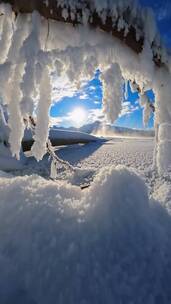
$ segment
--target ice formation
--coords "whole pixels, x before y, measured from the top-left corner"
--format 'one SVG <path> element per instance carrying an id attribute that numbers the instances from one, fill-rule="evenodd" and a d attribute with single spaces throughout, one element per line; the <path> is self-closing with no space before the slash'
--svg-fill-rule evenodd
<path id="1" fill-rule="evenodd" d="M 103 109 L 109 122 L 114 123 L 118 116 L 121 111 L 122 107 L 121 105 L 123 92 L 123 80 L 120 68 L 118 64 L 114 62 L 109 68 L 106 72 L 102 74 L 101 78 L 103 86 Z"/>
<path id="2" fill-rule="evenodd" d="M 78 87 L 81 82 L 92 77 L 97 68 L 101 69 L 104 90 L 103 99 L 104 110 L 109 120 L 114 122 L 121 109 L 121 86 L 123 79 L 130 82 L 134 87 L 138 85 L 143 95 L 148 87 L 153 88 L 156 98 L 155 125 L 171 122 L 170 98 L 171 94 L 171 76 L 168 63 L 170 59 L 167 55 L 165 49 L 160 47 L 161 43 L 151 11 L 141 8 L 131 0 L 114 1 L 96 0 L 92 1 L 89 7 L 84 7 L 84 1 L 79 2 L 70 0 L 69 1 L 61 0 L 56 3 L 62 7 L 62 15 L 65 20 L 80 20 L 78 27 L 42 18 L 36 11 L 31 15 L 18 15 L 15 20 L 10 5 L 0 4 L 0 11 L 4 14 L 1 19 L 0 24 L 1 35 L 0 44 L 1 61 L 0 70 L 0 77 L 2 81 L 0 86 L 3 103 L 8 105 L 10 134 L 9 139 L 13 155 L 19 156 L 24 129 L 23 119 L 27 119 L 30 115 L 37 114 L 37 124 L 35 134 L 35 142 L 32 150 L 37 160 L 41 159 L 46 151 L 46 143 L 48 136 L 48 113 L 51 102 L 52 75 L 55 71 L 58 76 L 65 75 L 70 83 L 75 83 Z M 144 37 L 144 48 L 138 55 L 116 38 L 97 29 L 91 30 L 87 24 L 91 24 L 93 16 L 95 10 L 104 25 L 106 21 L 107 13 L 110 9 L 113 27 L 120 31 L 124 30 L 125 37 L 134 23 L 137 39 Z M 146 123 L 150 113 L 148 103 L 144 103 L 144 123 Z M 154 55 L 164 63 L 163 67 L 159 68 L 153 62 Z M 127 9 L 131 12 L 127 22 L 123 17 L 123 12 Z M 159 157 L 158 166 L 161 170 L 165 170 Z M 78 9 L 82 5 L 83 16 L 79 16 Z M 160 140 L 160 146 L 165 145 L 165 140 Z M 45 5 L 50 7 L 51 1 L 46 1 Z M 159 147 L 157 157 L 161 154 Z M 9 91 L 6 86 L 10 87 Z"/>
<path id="3" fill-rule="evenodd" d="M 140 96 L 140 104 L 143 109 L 143 121 L 145 127 L 147 125 L 151 115 L 151 109 L 150 102 L 146 94 L 144 94 Z"/>
<path id="4" fill-rule="evenodd" d="M 41 76 L 40 83 L 40 92 L 39 101 L 37 109 L 37 121 L 35 131 L 34 139 L 34 143 L 32 147 L 32 152 L 35 157 L 37 160 L 41 160 L 46 152 L 46 144 L 48 139 L 49 119 L 49 110 L 51 103 L 51 92 L 50 77 L 48 68 L 44 68 Z"/>

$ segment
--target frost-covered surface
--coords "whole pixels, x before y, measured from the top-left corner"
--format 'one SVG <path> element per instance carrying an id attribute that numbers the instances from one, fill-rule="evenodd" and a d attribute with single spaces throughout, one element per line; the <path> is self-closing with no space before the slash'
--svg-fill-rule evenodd
<path id="1" fill-rule="evenodd" d="M 61 147 L 56 147 L 56 152 L 60 159 L 69 162 L 74 168 L 84 170 L 93 170 L 97 174 L 99 170 L 105 166 L 118 165 L 125 165 L 129 167 L 132 167 L 140 172 L 145 176 L 151 174 L 153 159 L 154 138 L 132 138 L 126 137 L 121 138 L 117 137 L 109 139 L 107 141 L 102 138 L 102 140 L 95 140 L 98 138 L 87 135 L 81 139 L 90 141 L 88 144 L 77 144 Z M 50 170 L 51 162 L 48 154 L 44 156 L 42 161 L 38 162 L 33 158 L 31 152 L 26 153 L 27 156 L 25 166 L 20 170 L 16 171 L 16 175 L 38 174 L 44 177 L 49 178 L 50 174 Z M 75 134 L 80 132 L 71 132 L 70 142 L 75 138 Z M 70 174 L 67 178 L 67 171 L 65 176 L 63 177 L 70 181 Z M 59 140 L 61 135 L 61 141 L 64 138 L 60 132 L 59 134 Z M 60 174 L 57 179 L 61 179 Z M 95 142 L 91 143 L 91 140 Z M 152 175 L 152 180 L 154 177 Z M 79 133 L 82 135 L 83 133 Z"/>
<path id="2" fill-rule="evenodd" d="M 46 152 L 46 145 L 48 137 L 49 117 L 49 111 L 51 103 L 51 89 L 49 72 L 47 68 L 45 68 L 42 75 L 40 83 L 40 99 L 37 110 L 37 119 L 34 138 L 35 141 L 32 147 L 32 152 L 35 157 L 37 160 L 41 160 Z"/>
<path id="3" fill-rule="evenodd" d="M 109 7 L 113 17 L 113 23 L 117 18 L 119 30 L 129 31 L 129 27 L 132 23 L 138 26 L 137 30 L 143 31 L 145 38 L 143 49 L 139 55 L 136 54 L 117 39 L 98 30 L 92 30 L 86 25 L 86 21 L 91 11 L 83 10 L 85 23 L 75 28 L 68 24 L 45 20 L 36 12 L 29 16 L 19 16 L 15 20 L 9 5 L 0 4 L 0 10 L 4 15 L 1 22 L 1 35 L 0 46 L 2 53 L 0 69 L 1 89 L 1 94 L 3 98 L 3 104 L 7 105 L 9 113 L 9 124 L 10 130 L 9 141 L 11 146 L 12 154 L 19 157 L 21 141 L 24 133 L 23 119 L 28 119 L 29 115 L 37 114 L 37 124 L 35 132 L 35 143 L 33 149 L 36 158 L 40 160 L 45 152 L 49 121 L 48 111 L 52 100 L 50 87 L 53 86 L 52 79 L 64 76 L 72 86 L 79 88 L 82 83 L 92 78 L 96 70 L 101 69 L 104 90 L 103 98 L 104 110 L 110 120 L 114 121 L 121 110 L 121 87 L 123 79 L 132 83 L 141 90 L 141 95 L 145 96 L 146 89 L 153 88 L 156 98 L 156 105 L 155 124 L 171 123 L 170 104 L 171 89 L 170 85 L 171 77 L 169 69 L 156 67 L 153 61 L 153 51 L 150 46 L 152 41 L 159 42 L 159 38 L 151 12 L 147 10 L 140 10 L 138 6 L 131 1 L 114 1 L 91 1 L 94 8 L 105 23 L 106 13 Z M 60 1 L 60 5 L 64 8 L 63 16 L 67 19 L 67 10 L 70 5 L 70 16 L 74 21 L 77 3 L 73 1 Z M 132 8 L 129 23 L 125 24 L 122 14 L 127 7 Z M 150 109 L 148 103 L 143 103 L 144 111 L 144 123 L 149 119 Z M 157 153 L 157 163 L 159 172 L 164 170 L 160 157 L 161 153 Z M 165 140 L 162 144 L 165 150 Z M 44 87 L 44 81 L 48 84 Z M 44 112 L 44 119 L 41 117 Z"/>
<path id="4" fill-rule="evenodd" d="M 0 22 L 1 35 L 0 46 L 1 59 L 0 72 L 0 85 L 3 104 L 8 106 L 10 134 L 2 113 L 1 120 L 0 166 L 8 162 L 10 168 L 17 169 L 14 175 L 0 172 L 0 303 L 44 304 L 51 303 L 89 304 L 138 303 L 162 303 L 167 304 L 171 302 L 170 282 L 171 278 L 171 179 L 168 171 L 171 161 L 169 152 L 171 147 L 170 140 L 171 110 L 170 112 L 171 79 L 170 70 L 156 68 L 152 60 L 153 56 L 150 44 L 157 36 L 155 25 L 148 12 L 144 13 L 146 28 L 146 37 L 142 54 L 136 55 L 117 40 L 97 31 L 90 31 L 87 26 L 74 29 L 68 25 L 61 25 L 50 21 L 48 34 L 47 21 L 43 19 L 35 12 L 30 17 L 26 16 L 15 21 L 10 6 L 1 5 L 0 9 L 5 15 Z M 13 154 L 18 157 L 25 126 L 23 120 L 36 113 L 37 119 L 33 152 L 37 159 L 41 159 L 44 153 L 48 136 L 48 113 L 50 105 L 52 80 L 54 76 L 67 76 L 68 81 L 79 87 L 82 81 L 92 78 L 97 67 L 101 70 L 104 87 L 104 109 L 110 109 L 109 119 L 114 120 L 121 108 L 121 100 L 112 99 L 113 83 L 119 99 L 122 80 L 130 80 L 134 88 L 140 87 L 142 97 L 148 88 L 153 88 L 156 95 L 156 107 L 155 122 L 159 127 L 159 143 L 157 149 L 157 164 L 158 172 L 152 168 L 153 156 L 153 140 L 113 139 L 105 143 L 97 142 L 82 146 L 66 147 L 57 151 L 58 155 L 78 168 L 72 172 L 63 172 L 55 182 L 42 178 L 49 176 L 50 166 L 47 156 L 39 163 L 30 156 L 20 169 L 16 158 L 12 160 L 8 145 L 4 142 L 9 139 Z M 117 18 L 120 9 L 120 17 L 118 21 L 119 30 L 129 31 L 129 24 L 125 24 L 122 15 L 126 1 L 116 1 L 113 11 Z M 97 1 L 91 1 L 104 21 L 107 1 Z M 71 17 L 74 21 L 75 1 L 62 1 L 60 5 L 64 6 L 63 15 L 67 19 L 67 3 L 72 6 Z M 91 185 L 83 191 L 78 186 L 81 179 L 91 181 Z M 148 102 L 142 100 L 145 123 L 149 115 Z M 133 4 L 131 14 L 138 17 L 136 8 Z M 86 25 L 89 14 L 86 10 L 83 18 Z M 128 167 L 115 167 L 122 164 Z M 107 2 L 112 6 L 113 1 Z"/>
<path id="5" fill-rule="evenodd" d="M 154 141 L 152 138 L 148 139 L 115 138 L 103 143 L 99 142 L 95 143 L 91 143 L 87 145 L 83 146 L 76 146 L 61 148 L 58 152 L 60 157 L 65 159 L 69 161 L 72 165 L 77 166 L 83 168 L 87 168 L 89 167 L 96 170 L 104 167 L 105 166 L 115 165 L 116 166 L 121 164 L 122 165 L 130 166 L 142 171 L 151 169 L 152 162 Z"/>
<path id="6" fill-rule="evenodd" d="M 140 104 L 142 108 L 143 106 L 143 120 L 144 126 L 147 126 L 148 124 L 148 122 L 150 118 L 152 111 L 150 106 L 150 102 L 147 96 L 144 94 L 145 95 L 141 95 L 140 100 Z"/>
<path id="7" fill-rule="evenodd" d="M 123 80 L 121 72 L 119 65 L 116 63 L 111 65 L 111 66 L 101 77 L 103 88 L 103 109 L 108 121 L 112 123 L 116 122 L 115 121 L 118 117 L 122 109 L 121 102 L 122 104 L 123 94 Z"/>
<path id="8" fill-rule="evenodd" d="M 0 299 L 2 303 L 32 303 L 36 304 L 51 303 L 106 303 L 110 304 L 114 302 L 129 303 L 169 303 L 171 298 L 170 285 L 171 276 L 170 272 L 171 262 L 171 219 L 168 213 L 157 201 L 149 200 L 146 186 L 143 180 L 134 171 L 121 167 L 115 168 L 111 166 L 101 170 L 88 190 L 81 191 L 79 187 L 72 186 L 63 182 L 51 182 L 35 175 L 15 178 L 1 173 L 0 182 L 0 225 L 1 229 L 0 240 Z"/>
<path id="9" fill-rule="evenodd" d="M 57 151 L 59 156 L 79 169 L 62 179 L 58 177 L 57 181 L 51 181 L 32 173 L 36 173 L 46 176 L 46 170 L 50 170 L 50 164 L 46 157 L 38 163 L 30 157 L 27 164 L 21 171 L 16 172 L 15 176 L 0 171 L 0 284 L 0 303 L 27 303 L 32 304 L 55 303 L 106 303 L 110 304 L 117 303 L 170 303 L 171 297 L 170 285 L 171 249 L 171 197 L 171 181 L 168 176 L 161 178 L 151 169 L 153 154 L 153 139 L 114 138 L 105 143 L 99 142 L 61 148 Z M 88 189 L 82 190 L 77 186 L 79 177 L 85 179 L 86 172 L 95 176 Z M 117 166 L 120 163 L 127 167 Z"/>
<path id="10" fill-rule="evenodd" d="M 163 123 L 159 125 L 158 137 L 159 143 L 157 148 L 157 152 L 158 156 L 157 159 L 159 171 L 161 175 L 168 172 L 169 174 L 171 171 L 171 152 L 170 154 L 171 148 L 171 132 L 170 134 L 171 128 L 171 124 L 167 123 Z"/>

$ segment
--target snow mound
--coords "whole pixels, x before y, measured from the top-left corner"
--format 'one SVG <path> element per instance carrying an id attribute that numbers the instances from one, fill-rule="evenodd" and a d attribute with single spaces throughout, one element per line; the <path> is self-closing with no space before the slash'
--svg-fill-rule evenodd
<path id="1" fill-rule="evenodd" d="M 135 172 L 122 167 L 110 167 L 100 171 L 90 188 L 81 192 L 79 187 L 73 186 L 62 181 L 57 183 L 46 180 L 36 175 L 10 178 L 3 176 L 0 180 L 0 270 L 0 303 L 26 303 L 33 304 L 56 303 L 79 303 L 83 304 L 120 303 L 170 303 L 171 299 L 170 283 L 171 277 L 170 271 L 171 263 L 171 218 L 164 208 L 155 201 L 149 200 L 146 186 L 143 180 Z"/>

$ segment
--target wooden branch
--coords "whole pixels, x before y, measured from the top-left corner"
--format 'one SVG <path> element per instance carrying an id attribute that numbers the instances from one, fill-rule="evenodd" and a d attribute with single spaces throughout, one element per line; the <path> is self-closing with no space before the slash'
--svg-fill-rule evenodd
<path id="1" fill-rule="evenodd" d="M 0 3 L 6 3 L 11 4 L 12 8 L 16 15 L 19 13 L 31 13 L 36 9 L 44 18 L 72 24 L 74 27 L 78 24 L 83 24 L 83 13 L 84 9 L 90 9 L 92 18 L 89 18 L 88 23 L 90 27 L 94 28 L 98 28 L 105 32 L 112 34 L 113 36 L 117 38 L 134 51 L 134 52 L 139 53 L 142 51 L 144 42 L 144 37 L 140 37 L 139 41 L 136 40 L 136 30 L 133 24 L 130 26 L 129 31 L 125 37 L 124 30 L 118 30 L 117 21 L 115 26 L 113 26 L 112 17 L 110 14 L 110 11 L 108 11 L 108 15 L 104 24 L 95 9 L 91 9 L 91 0 L 81 0 L 81 6 L 80 4 L 80 0 L 75 0 L 77 7 L 74 22 L 72 19 L 70 13 L 66 20 L 62 15 L 62 9 L 60 5 L 60 0 L 48 0 L 48 6 L 46 5 L 46 1 L 40 0 L 0 0 Z M 157 57 L 154 51 L 153 52 L 153 59 L 156 65 L 159 66 L 163 65 L 160 58 Z M 125 20 L 128 19 L 131 14 L 130 10 L 128 7 L 124 13 L 123 12 L 123 17 Z M 71 8 L 69 6 L 68 10 L 71 12 Z M 152 46 L 151 45 L 153 51 L 153 45 Z"/>

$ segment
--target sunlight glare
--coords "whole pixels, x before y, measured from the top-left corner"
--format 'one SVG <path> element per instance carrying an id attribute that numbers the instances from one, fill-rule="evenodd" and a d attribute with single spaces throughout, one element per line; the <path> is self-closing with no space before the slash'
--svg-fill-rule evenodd
<path id="1" fill-rule="evenodd" d="M 86 111 L 82 108 L 76 108 L 71 112 L 70 116 L 71 114 L 71 119 L 74 124 L 74 125 L 78 127 L 83 125 L 86 121 Z"/>

